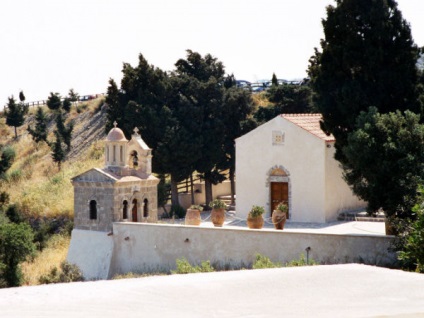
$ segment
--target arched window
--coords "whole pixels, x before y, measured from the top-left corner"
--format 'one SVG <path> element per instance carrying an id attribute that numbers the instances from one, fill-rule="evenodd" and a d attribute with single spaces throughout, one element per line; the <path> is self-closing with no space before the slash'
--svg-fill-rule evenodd
<path id="1" fill-rule="evenodd" d="M 89 216 L 90 220 L 96 220 L 97 218 L 97 204 L 95 200 L 91 200 L 89 204 L 89 209 L 90 211 Z"/>
<path id="2" fill-rule="evenodd" d="M 123 162 L 123 147 L 121 144 L 120 149 L 120 162 Z"/>
<path id="3" fill-rule="evenodd" d="M 123 203 L 123 219 L 128 219 L 128 204 L 127 200 L 124 200 Z"/>
<path id="4" fill-rule="evenodd" d="M 137 211 L 137 199 L 133 199 L 132 204 L 133 204 L 132 209 L 132 221 L 134 222 L 138 222 Z"/>
<path id="5" fill-rule="evenodd" d="M 116 147 L 117 146 L 113 145 L 113 162 L 116 162 Z"/>
<path id="6" fill-rule="evenodd" d="M 136 152 L 135 150 L 131 152 L 131 157 L 133 168 L 136 169 L 138 168 L 138 155 L 137 150 Z"/>
<path id="7" fill-rule="evenodd" d="M 147 218 L 149 215 L 148 200 L 146 199 L 144 199 L 143 216 L 145 218 Z"/>

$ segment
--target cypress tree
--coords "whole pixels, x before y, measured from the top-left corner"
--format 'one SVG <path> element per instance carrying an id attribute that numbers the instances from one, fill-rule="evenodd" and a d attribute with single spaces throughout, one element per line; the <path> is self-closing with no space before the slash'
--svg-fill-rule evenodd
<path id="1" fill-rule="evenodd" d="M 13 96 L 8 98 L 10 99 L 9 100 L 7 105 L 4 111 L 5 112 L 6 120 L 6 124 L 9 126 L 14 127 L 15 137 L 16 139 L 17 137 L 17 127 L 18 127 L 22 126 L 25 120 L 25 114 L 26 114 L 28 110 L 26 105 L 22 102 L 21 101 L 18 105 L 16 102 Z"/>
<path id="2" fill-rule="evenodd" d="M 48 133 L 47 126 L 47 119 L 45 114 L 42 108 L 38 106 L 37 111 L 35 117 L 35 121 L 36 121 L 34 131 L 29 125 L 28 127 L 28 131 L 31 135 L 33 139 L 37 144 L 42 141 L 46 142 L 47 144 L 47 137 Z"/>
<path id="3" fill-rule="evenodd" d="M 61 164 L 64 160 L 66 155 L 62 144 L 62 138 L 59 132 L 57 130 L 54 132 L 56 138 L 51 147 L 52 149 L 52 155 L 53 161 L 57 163 L 59 171 L 61 170 Z"/>
<path id="4" fill-rule="evenodd" d="M 344 163 L 346 159 L 341 149 L 347 144 L 347 136 L 354 128 L 356 119 L 361 111 L 366 111 L 369 106 L 375 106 L 380 113 L 394 112 L 398 109 L 402 111 L 408 109 L 416 113 L 421 113 L 421 106 L 417 101 L 417 73 L 416 64 L 419 51 L 412 38 L 409 24 L 404 20 L 395 0 L 336 0 L 336 6 L 327 6 L 327 18 L 322 21 L 325 37 L 321 42 L 322 51 L 315 50 L 315 54 L 311 57 L 308 71 L 315 94 L 315 103 L 318 109 L 323 114 L 322 129 L 329 134 L 333 134 L 336 140 L 336 159 Z"/>
<path id="5" fill-rule="evenodd" d="M 58 94 L 60 93 L 55 93 L 51 92 L 50 95 L 47 100 L 47 105 L 50 110 L 59 110 L 62 104 L 60 95 Z"/>

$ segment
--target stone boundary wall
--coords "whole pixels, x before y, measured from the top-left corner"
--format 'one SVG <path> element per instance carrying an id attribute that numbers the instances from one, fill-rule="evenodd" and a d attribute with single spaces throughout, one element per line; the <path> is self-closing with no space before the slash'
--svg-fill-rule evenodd
<path id="1" fill-rule="evenodd" d="M 306 248 L 310 247 L 309 257 L 320 263 L 327 264 L 362 262 L 368 264 L 390 266 L 396 261 L 396 255 L 387 251 L 393 237 L 365 235 L 346 235 L 299 233 L 279 231 L 269 229 L 253 230 L 245 228 L 236 229 L 232 228 L 209 228 L 179 225 L 141 224 L 114 223 L 114 250 L 111 268 L 112 273 L 125 273 L 130 271 L 143 272 L 150 272 L 175 269 L 175 260 L 184 257 L 192 263 L 198 264 L 202 261 L 209 260 L 213 265 L 223 268 L 237 268 L 250 266 L 257 253 L 269 257 L 272 261 L 284 263 L 299 258 L 302 253 L 306 256 Z"/>
<path id="2" fill-rule="evenodd" d="M 237 269 L 251 266 L 257 253 L 268 257 L 274 262 L 286 263 L 299 258 L 301 254 L 307 255 L 306 248 L 310 248 L 309 257 L 322 264 L 361 263 L 383 266 L 393 266 L 396 262 L 396 255 L 388 250 L 393 237 L 380 235 L 347 235 L 304 233 L 280 231 L 270 229 L 252 230 L 245 228 L 212 228 L 178 225 L 134 223 L 113 223 L 113 233 L 77 230 L 73 231 L 68 260 L 72 263 L 76 263 L 82 270 L 87 279 L 105 279 L 110 278 L 117 274 L 168 271 L 176 268 L 175 260 L 184 257 L 192 264 L 198 264 L 202 261 L 208 260 L 216 267 L 223 269 Z"/>

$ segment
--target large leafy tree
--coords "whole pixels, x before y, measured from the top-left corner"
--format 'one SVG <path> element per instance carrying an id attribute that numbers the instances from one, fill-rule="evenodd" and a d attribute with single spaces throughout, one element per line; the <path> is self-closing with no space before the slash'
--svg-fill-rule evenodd
<path id="1" fill-rule="evenodd" d="M 196 170 L 203 174 L 208 184 L 207 193 L 211 195 L 211 182 L 216 182 L 217 178 L 216 164 L 222 156 L 223 151 L 223 128 L 222 115 L 224 89 L 222 85 L 224 73 L 224 68 L 221 62 L 210 55 L 203 56 L 191 51 L 187 51 L 187 58 L 178 60 L 175 71 L 170 75 L 149 64 L 144 57 L 140 54 L 138 66 L 134 67 L 125 62 L 123 68 L 123 76 L 120 89 L 112 79 L 109 83 L 108 94 L 106 101 L 108 105 L 108 122 L 107 129 L 111 128 L 112 123 L 116 120 L 125 133 L 129 137 L 133 128 L 138 127 L 144 140 L 153 150 L 153 170 L 158 173 L 166 173 L 171 175 L 172 200 L 174 204 L 178 202 L 176 190 L 177 183 L 187 178 Z"/>
<path id="2" fill-rule="evenodd" d="M 227 169 L 229 170 L 229 177 L 231 184 L 231 203 L 234 204 L 235 184 L 235 139 L 253 129 L 257 126 L 256 122 L 252 117 L 254 107 L 251 96 L 251 92 L 248 91 L 235 85 L 235 80 L 230 79 L 234 76 L 230 76 L 226 80 L 225 90 L 223 102 L 222 116 L 224 133 L 224 144 L 223 142 L 224 155 L 223 159 L 220 163 L 220 168 Z"/>
<path id="3" fill-rule="evenodd" d="M 273 85 L 266 93 L 269 101 L 273 103 L 273 104 L 266 107 L 259 107 L 255 113 L 254 118 L 260 123 L 264 123 L 272 119 L 281 114 L 300 113 L 309 113 L 314 111 L 312 103 L 312 89 L 307 85 L 299 85 L 283 84 L 281 85 Z"/>
<path id="4" fill-rule="evenodd" d="M 34 236 L 32 231 L 29 225 L 25 223 L 16 224 L 7 222 L 5 219 L 1 219 L 0 222 L 0 287 L 9 287 L 20 286 L 22 279 L 22 275 L 19 264 L 27 258 L 31 254 L 35 252 L 35 246 L 33 242 Z"/>
<path id="5" fill-rule="evenodd" d="M 192 134 L 186 123 L 181 123 L 180 118 L 186 120 L 185 115 L 190 115 L 190 111 L 179 96 L 179 91 L 176 84 L 176 77 L 172 81 L 165 72 L 149 64 L 140 53 L 138 66 L 134 67 L 125 62 L 123 68 L 123 76 L 120 89 L 112 79 L 109 82 L 108 93 L 106 98 L 108 123 L 106 127 L 107 131 L 112 127 L 112 123 L 116 120 L 118 124 L 129 138 L 134 127 L 138 127 L 145 142 L 153 149 L 153 172 L 170 174 L 172 187 L 172 198 L 173 204 L 178 204 L 177 183 L 185 179 L 192 173 L 194 164 L 200 150 L 193 141 Z M 192 124 L 196 124 L 193 120 Z"/>
<path id="6" fill-rule="evenodd" d="M 120 127 L 123 122 L 123 117 L 125 112 L 124 106 L 122 106 L 119 100 L 120 92 L 116 82 L 112 79 L 109 80 L 109 85 L 107 89 L 107 93 L 105 101 L 107 105 L 107 122 L 105 128 L 105 132 L 107 133 L 113 128 L 113 124 L 116 120 Z"/>
<path id="7" fill-rule="evenodd" d="M 355 130 L 348 135 L 348 143 L 343 149 L 343 154 L 349 159 L 344 165 L 346 181 L 353 187 L 354 192 L 368 203 L 369 212 L 375 212 L 382 207 L 387 216 L 401 218 L 410 217 L 412 207 L 417 203 L 417 189 L 419 184 L 423 182 L 424 176 L 424 125 L 420 125 L 420 116 L 409 111 L 405 111 L 403 115 L 400 111 L 383 114 L 378 113 L 376 107 L 370 107 L 367 112 L 361 112 L 357 119 Z"/>
<path id="8" fill-rule="evenodd" d="M 223 64 L 216 58 L 209 54 L 202 56 L 198 53 L 187 49 L 187 55 L 186 59 L 180 59 L 175 63 L 176 69 L 174 75 L 177 79 L 173 84 L 178 90 L 179 103 L 181 107 L 178 111 L 178 117 L 186 128 L 191 137 L 191 143 L 199 148 L 198 159 L 192 168 L 202 174 L 205 181 L 205 190 L 206 202 L 212 201 L 212 185 L 224 180 L 217 169 L 217 164 L 223 155 L 224 129 L 223 115 L 224 105 L 223 101 L 224 93 L 224 89 L 223 85 L 225 72 Z"/>
<path id="9" fill-rule="evenodd" d="M 325 36 L 321 43 L 322 51 L 315 50 L 315 55 L 311 57 L 308 71 L 315 94 L 315 102 L 318 109 L 323 115 L 322 128 L 328 134 L 332 133 L 336 140 L 336 159 L 342 162 L 347 161 L 342 149 L 347 143 L 347 136 L 354 128 L 357 117 L 361 111 L 367 110 L 369 106 L 375 106 L 380 113 L 385 113 L 409 109 L 417 113 L 421 112 L 421 106 L 417 101 L 417 93 L 416 89 L 417 77 L 416 63 L 419 51 L 412 38 L 409 24 L 404 20 L 395 0 L 336 0 L 336 6 L 327 6 L 327 18 L 322 21 Z"/>
<path id="10" fill-rule="evenodd" d="M 9 126 L 14 127 L 15 137 L 17 139 L 17 127 L 22 126 L 25 120 L 25 116 L 28 111 L 28 105 L 24 104 L 25 98 L 22 90 L 19 95 L 20 99 L 20 103 L 17 103 L 13 96 L 8 98 L 8 103 L 5 109 L 6 123 Z"/>

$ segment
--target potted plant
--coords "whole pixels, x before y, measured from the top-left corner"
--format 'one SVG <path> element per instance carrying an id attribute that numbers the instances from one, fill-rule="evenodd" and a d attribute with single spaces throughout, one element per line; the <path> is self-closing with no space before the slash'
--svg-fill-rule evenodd
<path id="1" fill-rule="evenodd" d="M 288 206 L 285 202 L 280 202 L 275 209 L 272 214 L 272 221 L 276 230 L 283 230 L 287 218 L 288 210 Z"/>
<path id="2" fill-rule="evenodd" d="M 212 209 L 211 214 L 211 220 L 215 227 L 222 227 L 223 224 L 225 220 L 225 211 L 227 207 L 227 205 L 223 201 L 219 199 L 215 199 L 209 203 L 209 205 Z"/>
<path id="3" fill-rule="evenodd" d="M 248 214 L 247 220 L 247 224 L 250 229 L 260 229 L 263 227 L 264 221 L 262 214 L 266 211 L 264 209 L 262 206 L 258 206 L 254 205 L 251 209 Z"/>
<path id="4" fill-rule="evenodd" d="M 185 225 L 196 225 L 196 226 L 200 225 L 201 221 L 201 219 L 200 212 L 204 209 L 199 205 L 191 205 L 187 210 L 185 218 Z"/>

